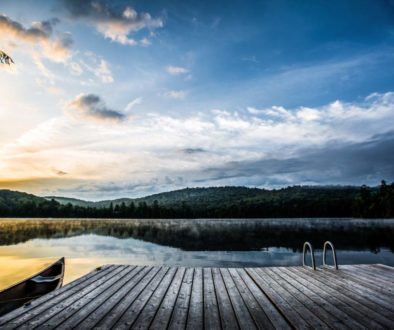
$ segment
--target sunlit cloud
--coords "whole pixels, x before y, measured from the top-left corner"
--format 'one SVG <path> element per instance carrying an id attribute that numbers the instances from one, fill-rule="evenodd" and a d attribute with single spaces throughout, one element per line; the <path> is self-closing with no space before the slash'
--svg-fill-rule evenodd
<path id="1" fill-rule="evenodd" d="M 391 150 L 394 146 L 394 117 L 392 111 L 394 104 L 394 93 L 372 95 L 359 104 L 336 101 L 320 107 L 287 109 L 283 107 L 278 107 L 239 111 L 213 110 L 209 113 L 199 113 L 188 116 L 171 116 L 153 112 L 138 116 L 128 122 L 118 120 L 119 125 L 98 125 L 107 120 L 106 116 L 118 118 L 120 113 L 105 113 L 108 109 L 97 95 L 81 95 L 71 102 L 83 116 L 94 121 L 75 121 L 67 117 L 55 119 L 26 133 L 14 144 L 3 146 L 0 150 L 0 155 L 3 160 L 0 170 L 3 180 L 10 177 L 22 178 L 25 172 L 37 178 L 55 178 L 58 185 L 51 186 L 53 193 L 71 193 L 75 196 L 94 198 L 101 196 L 139 195 L 188 186 L 239 184 L 274 187 L 288 184 L 365 183 L 375 184 L 384 176 L 393 175 Z M 53 169 L 68 173 L 62 176 Z M 61 185 L 61 179 L 67 179 L 67 184 Z"/>
<path id="2" fill-rule="evenodd" d="M 33 22 L 30 27 L 26 28 L 20 23 L 12 19 L 5 15 L 0 14 L 0 32 L 3 38 L 11 39 L 14 42 L 18 42 L 36 44 L 41 47 L 42 56 L 56 62 L 63 62 L 71 56 L 71 48 L 73 41 L 70 33 L 64 33 L 60 35 L 54 35 L 54 26 L 60 21 L 56 18 L 51 20 L 37 22 Z"/>

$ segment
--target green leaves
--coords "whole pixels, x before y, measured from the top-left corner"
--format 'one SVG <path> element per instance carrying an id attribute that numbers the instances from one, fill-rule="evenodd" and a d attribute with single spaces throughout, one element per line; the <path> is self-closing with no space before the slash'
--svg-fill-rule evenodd
<path id="1" fill-rule="evenodd" d="M 9 65 L 14 62 L 10 56 L 9 56 L 4 52 L 0 50 L 0 63 L 4 64 L 8 64 Z"/>

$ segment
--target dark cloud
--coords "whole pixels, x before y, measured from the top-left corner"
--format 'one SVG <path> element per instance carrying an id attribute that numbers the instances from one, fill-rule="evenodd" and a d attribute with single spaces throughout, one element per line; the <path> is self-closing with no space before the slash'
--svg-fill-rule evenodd
<path id="1" fill-rule="evenodd" d="M 186 149 L 182 149 L 181 151 L 186 154 L 197 154 L 207 152 L 204 149 L 200 148 L 184 148 Z"/>
<path id="2" fill-rule="evenodd" d="M 115 110 L 109 109 L 105 104 L 100 98 L 99 96 L 92 94 L 83 94 L 78 96 L 73 100 L 69 103 L 69 107 L 77 111 L 77 114 L 88 119 L 92 119 L 102 121 L 111 121 L 118 122 L 126 119 L 126 116 L 122 113 Z"/>
<path id="3" fill-rule="evenodd" d="M 128 36 L 131 34 L 142 29 L 155 29 L 163 26 L 163 21 L 159 18 L 154 18 L 148 13 L 137 13 L 132 7 L 128 6 L 121 8 L 116 8 L 103 1 L 89 1 L 67 0 L 62 1 L 63 6 L 68 12 L 71 18 L 85 21 L 90 24 L 96 27 L 96 29 L 106 37 L 122 44 L 131 45 L 138 44 L 138 42 Z M 145 44 L 143 40 L 141 44 Z"/>
<path id="4" fill-rule="evenodd" d="M 253 177 L 254 185 L 281 185 L 305 183 L 326 184 L 377 184 L 381 179 L 394 180 L 394 131 L 389 133 L 376 136 L 366 142 L 350 144 L 328 144 L 323 148 L 313 148 L 300 150 L 298 156 L 285 159 L 263 159 L 251 162 L 229 162 L 222 167 L 210 168 L 203 171 L 208 177 L 198 182 L 236 178 L 243 183 L 251 180 L 246 179 Z"/>

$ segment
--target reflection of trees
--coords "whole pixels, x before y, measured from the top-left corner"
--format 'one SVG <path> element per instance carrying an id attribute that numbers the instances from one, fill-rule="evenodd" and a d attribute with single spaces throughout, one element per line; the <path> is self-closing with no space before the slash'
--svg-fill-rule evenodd
<path id="1" fill-rule="evenodd" d="M 212 221 L 194 220 L 94 220 L 6 220 L 0 221 L 0 244 L 7 245 L 19 243 L 35 238 L 58 238 L 76 236 L 89 233 L 120 238 L 134 238 L 187 250 L 256 250 L 268 247 L 284 247 L 299 251 L 304 241 L 309 240 L 316 248 L 320 247 L 325 240 L 332 240 L 338 249 L 369 249 L 376 252 L 382 247 L 387 247 L 394 251 L 394 243 L 392 239 L 394 232 L 394 226 L 391 222 L 383 226 L 367 226 L 343 225 L 346 220 L 333 221 L 331 225 L 327 225 L 320 229 L 315 226 L 302 225 L 302 222 L 284 224 L 277 221 L 269 222 L 265 221 L 261 222 L 249 220 L 221 222 L 217 220 Z"/>

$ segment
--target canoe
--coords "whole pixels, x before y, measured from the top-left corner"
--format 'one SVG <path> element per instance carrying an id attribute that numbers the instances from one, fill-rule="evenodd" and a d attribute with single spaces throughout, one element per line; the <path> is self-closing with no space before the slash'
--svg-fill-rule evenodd
<path id="1" fill-rule="evenodd" d="M 63 257 L 40 272 L 26 279 L 11 286 L 0 292 L 0 316 L 5 314 L 21 306 L 30 302 L 30 301 L 61 287 L 63 282 L 65 266 L 65 259 Z"/>

